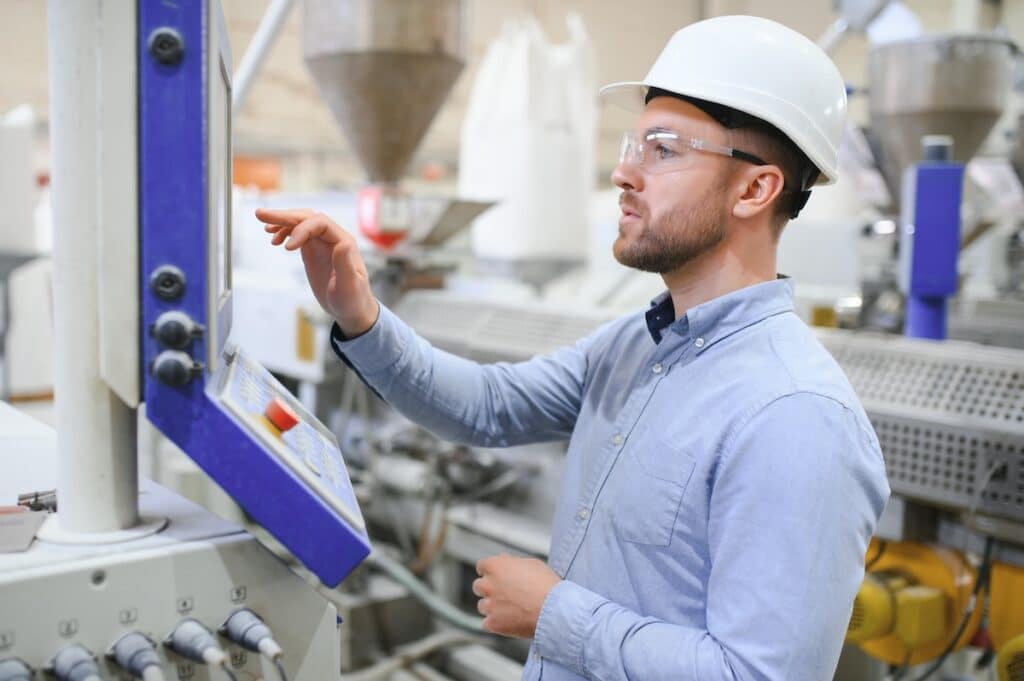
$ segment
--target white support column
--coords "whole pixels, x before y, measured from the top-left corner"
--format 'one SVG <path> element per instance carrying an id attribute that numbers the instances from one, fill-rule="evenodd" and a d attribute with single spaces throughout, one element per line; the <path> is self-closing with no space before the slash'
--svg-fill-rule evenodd
<path id="1" fill-rule="evenodd" d="M 123 148 L 109 151 L 111 137 L 101 135 L 112 120 L 123 119 L 125 112 L 107 110 L 111 103 L 99 95 L 117 84 L 103 83 L 104 66 L 116 62 L 135 65 L 134 2 L 105 2 L 101 0 L 50 0 L 48 10 L 50 90 L 50 117 L 54 237 L 55 389 L 58 454 L 58 495 L 57 534 L 79 536 L 74 541 L 108 541 L 102 537 L 139 524 L 135 412 L 114 393 L 99 374 L 101 353 L 99 248 L 101 228 L 107 219 L 102 200 L 104 184 L 119 181 L 101 172 L 107 165 L 106 153 L 123 153 Z M 135 89 L 135 66 L 118 71 L 125 79 L 124 87 Z M 109 35 L 110 30 L 121 31 L 127 24 L 132 36 L 122 41 Z M 127 291 L 122 305 L 138 305 Z M 135 202 L 134 193 L 121 196 L 123 202 Z M 137 343 L 134 334 L 123 342 Z M 134 97 L 129 115 L 134 119 Z M 133 127 L 118 134 L 133 134 Z"/>
<path id="2" fill-rule="evenodd" d="M 273 46 L 294 4 L 294 0 L 272 0 L 263 17 L 260 24 L 249 45 L 235 74 L 233 85 L 233 97 L 232 108 L 235 115 L 243 108 L 252 84 L 258 74 L 263 62 Z"/>

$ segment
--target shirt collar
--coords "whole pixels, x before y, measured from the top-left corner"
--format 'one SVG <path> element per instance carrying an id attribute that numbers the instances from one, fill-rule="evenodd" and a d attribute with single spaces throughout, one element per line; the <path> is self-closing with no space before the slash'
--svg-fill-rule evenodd
<path id="1" fill-rule="evenodd" d="M 651 301 L 651 308 L 645 313 L 648 329 L 655 343 L 659 343 L 667 329 L 681 336 L 694 338 L 698 355 L 719 341 L 747 327 L 772 316 L 793 310 L 793 282 L 787 278 L 780 278 L 773 281 L 765 282 L 734 291 L 691 308 L 684 316 L 676 321 L 673 303 L 669 291 L 664 292 Z"/>

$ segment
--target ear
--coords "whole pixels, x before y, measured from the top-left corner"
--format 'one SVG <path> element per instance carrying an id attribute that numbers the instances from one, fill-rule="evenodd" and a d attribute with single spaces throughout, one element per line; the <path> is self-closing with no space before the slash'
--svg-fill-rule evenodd
<path id="1" fill-rule="evenodd" d="M 733 216 L 742 219 L 747 219 L 755 217 L 763 213 L 769 213 L 773 210 L 771 204 L 782 191 L 784 184 L 784 177 L 780 168 L 775 165 L 765 165 L 761 166 L 752 166 L 743 170 L 737 177 L 740 193 L 737 200 L 733 206 Z"/>

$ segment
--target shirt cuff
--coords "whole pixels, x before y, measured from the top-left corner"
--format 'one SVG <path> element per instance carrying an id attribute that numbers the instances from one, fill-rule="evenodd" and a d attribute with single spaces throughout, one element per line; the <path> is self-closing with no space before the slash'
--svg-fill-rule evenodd
<path id="1" fill-rule="evenodd" d="M 584 655 L 584 647 L 587 625 L 593 614 L 607 600 L 602 597 L 573 582 L 564 580 L 555 585 L 548 594 L 543 605 L 536 628 L 534 642 L 541 657 L 549 659 L 570 669 L 581 676 L 586 676 L 586 665 Z"/>
<path id="2" fill-rule="evenodd" d="M 389 368 L 399 360 L 405 349 L 407 342 L 407 328 L 385 305 L 381 304 L 378 318 L 370 329 L 353 339 L 346 339 L 337 323 L 332 326 L 331 337 L 331 347 L 340 358 L 349 362 L 364 375 L 373 373 Z"/>

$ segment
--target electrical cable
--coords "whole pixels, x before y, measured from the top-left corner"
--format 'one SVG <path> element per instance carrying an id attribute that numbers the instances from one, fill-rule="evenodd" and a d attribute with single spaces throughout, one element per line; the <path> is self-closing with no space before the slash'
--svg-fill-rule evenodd
<path id="1" fill-rule="evenodd" d="M 1006 462 L 1002 461 L 998 461 L 991 464 L 977 486 L 975 493 L 972 495 L 972 499 L 967 512 L 967 517 L 969 518 L 975 515 L 980 504 L 984 491 L 994 478 L 995 474 L 1006 467 Z"/>
<path id="2" fill-rule="evenodd" d="M 885 540 L 879 540 L 878 545 L 878 549 L 875 555 L 869 560 L 865 566 L 865 572 L 868 572 L 882 557 L 888 546 L 888 542 Z"/>
<path id="3" fill-rule="evenodd" d="M 980 565 L 977 579 L 958 627 L 947 646 L 931 666 L 922 674 L 916 677 L 913 681 L 924 681 L 938 671 L 952 652 L 967 626 L 975 610 L 979 593 L 986 587 L 990 576 L 991 557 L 994 541 L 989 535 L 986 540 L 982 561 Z"/>
<path id="4" fill-rule="evenodd" d="M 288 679 L 284 669 L 283 664 L 280 659 L 276 659 L 274 662 L 278 674 L 281 681 L 288 681 Z"/>

